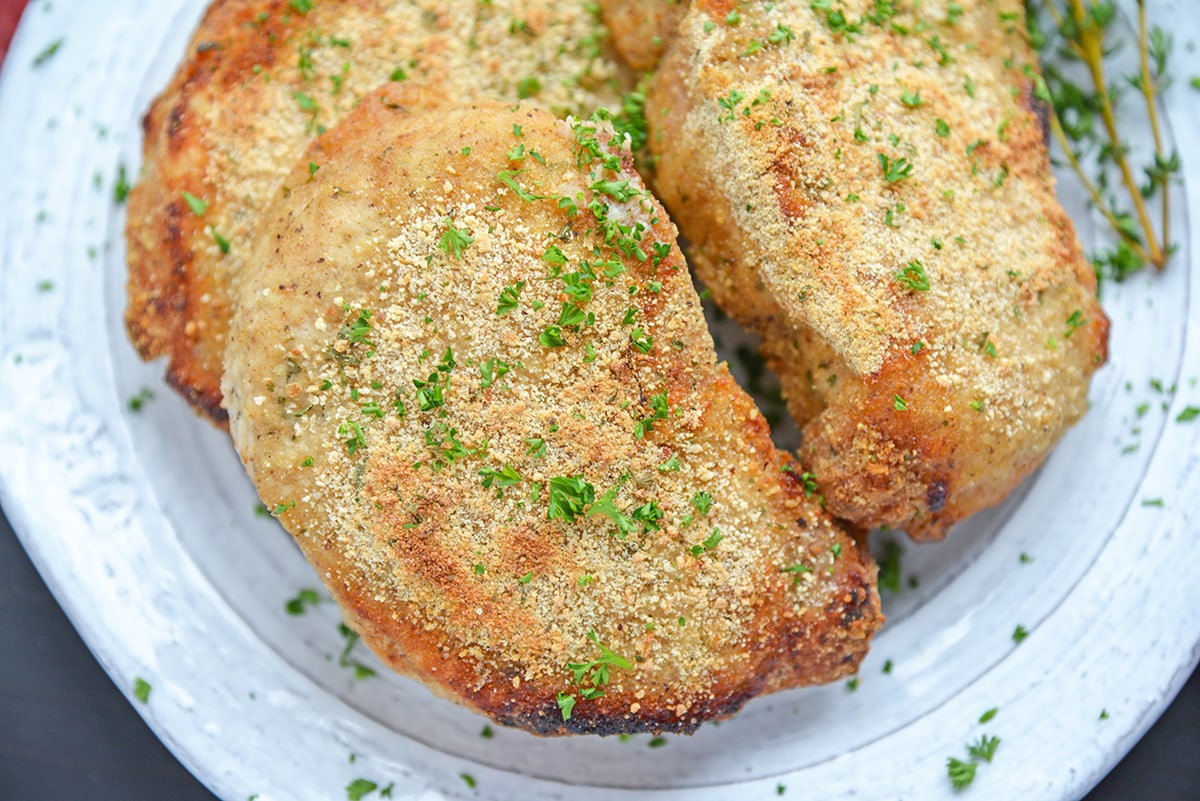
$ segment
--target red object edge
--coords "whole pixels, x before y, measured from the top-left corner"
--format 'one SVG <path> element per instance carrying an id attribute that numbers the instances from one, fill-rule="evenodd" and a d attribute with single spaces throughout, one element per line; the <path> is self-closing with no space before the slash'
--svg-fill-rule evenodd
<path id="1" fill-rule="evenodd" d="M 0 0 L 0 64 L 2 64 L 7 53 L 8 48 L 27 0 Z"/>

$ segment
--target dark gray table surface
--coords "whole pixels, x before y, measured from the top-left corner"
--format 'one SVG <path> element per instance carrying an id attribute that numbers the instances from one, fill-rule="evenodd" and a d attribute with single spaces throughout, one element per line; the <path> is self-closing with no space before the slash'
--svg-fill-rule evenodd
<path id="1" fill-rule="evenodd" d="M 214 801 L 214 796 L 187 772 L 157 739 L 114 686 L 86 648 L 32 566 L 6 521 L 0 516 L 0 801 L 84 800 L 89 801 Z M 1086 801 L 1200 801 L 1200 671 L 1193 676 L 1155 727 L 1089 796 Z"/>

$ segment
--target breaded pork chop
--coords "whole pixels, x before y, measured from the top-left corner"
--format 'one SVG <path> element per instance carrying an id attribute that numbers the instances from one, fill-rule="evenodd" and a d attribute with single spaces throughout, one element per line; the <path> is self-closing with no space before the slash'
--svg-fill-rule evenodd
<path id="1" fill-rule="evenodd" d="M 831 513 L 865 527 L 899 526 L 918 538 L 939 538 L 955 522 L 1002 499 L 1045 458 L 1053 443 L 1086 411 L 1089 377 L 1106 358 L 1108 322 L 1097 301 L 1094 273 L 1082 254 L 1072 224 L 1057 202 L 1036 97 L 1041 85 L 1035 57 L 1026 43 L 1019 0 L 899 3 L 839 0 L 827 6 L 800 0 L 742 5 L 734 25 L 726 3 L 697 0 L 670 41 L 647 104 L 651 146 L 658 158 L 656 188 L 692 246 L 692 262 L 725 311 L 764 335 L 763 353 L 780 378 L 791 411 L 803 428 L 801 461 L 816 474 Z"/>
<path id="2" fill-rule="evenodd" d="M 365 641 L 387 664 L 500 723 L 543 734 L 691 731 L 703 721 L 732 714 L 751 696 L 852 674 L 881 620 L 871 557 L 824 515 L 795 462 L 772 446 L 765 421 L 716 357 L 671 224 L 634 174 L 629 150 L 611 138 L 607 124 L 557 121 L 546 111 L 495 103 L 415 113 L 427 100 L 372 97 L 318 142 L 288 179 L 293 193 L 274 204 L 243 276 L 230 335 L 224 386 L 234 441 L 262 497 L 296 539 Z"/>
<path id="3" fill-rule="evenodd" d="M 194 35 L 186 59 L 146 117 L 144 171 L 129 200 L 127 232 L 129 270 L 127 324 L 131 339 L 144 359 L 169 356 L 168 379 L 200 412 L 223 424 L 219 384 L 230 306 L 230 288 L 254 243 L 260 213 L 283 190 L 283 178 L 314 136 L 346 115 L 371 90 L 384 81 L 440 80 L 445 94 L 467 102 L 473 98 L 530 99 L 559 113 L 590 113 L 598 106 L 617 106 L 619 73 L 606 54 L 604 30 L 595 12 L 569 0 L 414 0 L 406 3 L 377 0 L 215 0 Z"/>

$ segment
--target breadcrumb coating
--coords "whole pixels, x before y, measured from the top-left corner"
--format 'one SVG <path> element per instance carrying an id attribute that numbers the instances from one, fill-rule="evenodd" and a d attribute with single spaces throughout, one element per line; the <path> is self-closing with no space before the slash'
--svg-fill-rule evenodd
<path id="1" fill-rule="evenodd" d="M 764 336 L 763 350 L 803 431 L 801 462 L 818 476 L 831 513 L 865 527 L 900 526 L 917 538 L 941 538 L 952 524 L 1000 500 L 1041 463 L 1063 432 L 1086 412 L 1089 377 L 1106 359 L 1108 321 L 1097 302 L 1094 272 L 1082 254 L 1071 222 L 1057 202 L 1044 138 L 1041 75 L 1025 39 L 1023 8 L 1017 0 L 904 3 L 846 0 L 737 4 L 704 0 L 691 5 L 663 56 L 646 108 L 651 147 L 657 159 L 656 188 L 692 246 L 689 258 L 724 310 Z"/>
<path id="2" fill-rule="evenodd" d="M 798 464 L 771 444 L 766 423 L 717 358 L 670 222 L 634 172 L 628 146 L 604 122 L 558 121 L 544 110 L 494 103 L 436 109 L 436 100 L 391 86 L 380 91 L 316 143 L 285 182 L 239 283 L 224 382 L 233 439 L 262 497 L 300 544 L 364 641 L 391 666 L 501 723 L 543 734 L 693 731 L 702 721 L 731 715 L 754 695 L 851 675 L 882 621 L 870 555 L 826 516 Z"/>

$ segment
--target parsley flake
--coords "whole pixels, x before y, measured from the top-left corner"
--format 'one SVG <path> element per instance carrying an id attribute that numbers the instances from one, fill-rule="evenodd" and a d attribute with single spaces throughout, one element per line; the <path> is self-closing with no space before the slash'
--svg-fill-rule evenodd
<path id="1" fill-rule="evenodd" d="M 189 208 L 196 216 L 200 216 L 204 215 L 208 207 L 208 202 L 189 192 L 183 190 L 182 196 Z"/>
<path id="2" fill-rule="evenodd" d="M 361 778 L 352 781 L 346 788 L 346 793 L 348 801 L 360 801 L 369 794 L 375 791 L 378 787 L 377 783 Z"/>
<path id="3" fill-rule="evenodd" d="M 913 165 L 904 156 L 893 160 L 883 153 L 878 153 L 878 159 L 880 164 L 884 179 L 888 183 L 895 183 L 912 176 L 913 170 Z"/>
<path id="4" fill-rule="evenodd" d="M 904 268 L 895 272 L 893 278 L 899 283 L 914 291 L 929 291 L 931 286 L 923 264 L 919 259 L 909 262 Z"/>
<path id="5" fill-rule="evenodd" d="M 975 743 L 968 745 L 968 751 L 971 756 L 977 759 L 981 759 L 990 763 L 1000 742 L 999 737 L 989 736 L 985 734 Z"/>
<path id="6" fill-rule="evenodd" d="M 549 503 L 547 519 L 562 519 L 568 522 L 574 522 L 584 514 L 584 509 L 594 501 L 595 497 L 594 487 L 580 476 L 560 476 L 551 478 L 548 483 Z"/>
<path id="7" fill-rule="evenodd" d="M 476 241 L 469 233 L 468 230 L 455 227 L 453 219 L 448 216 L 444 220 L 447 227 L 441 236 L 438 242 L 439 249 L 448 254 L 452 254 L 455 259 L 461 259 L 462 253 L 464 249 Z"/>
<path id="8" fill-rule="evenodd" d="M 526 282 L 522 280 L 510 285 L 505 286 L 502 290 L 499 296 L 496 312 L 496 316 L 502 316 L 518 308 L 519 296 Z"/>
<path id="9" fill-rule="evenodd" d="M 947 772 L 953 787 L 957 790 L 961 790 L 971 784 L 975 776 L 977 765 L 971 762 L 966 762 L 954 757 L 950 757 L 947 761 Z"/>
<path id="10" fill-rule="evenodd" d="M 36 68 L 41 66 L 47 62 L 57 54 L 64 43 L 64 38 L 59 38 L 49 44 L 41 51 L 36 55 L 32 62 L 32 66 Z"/>

